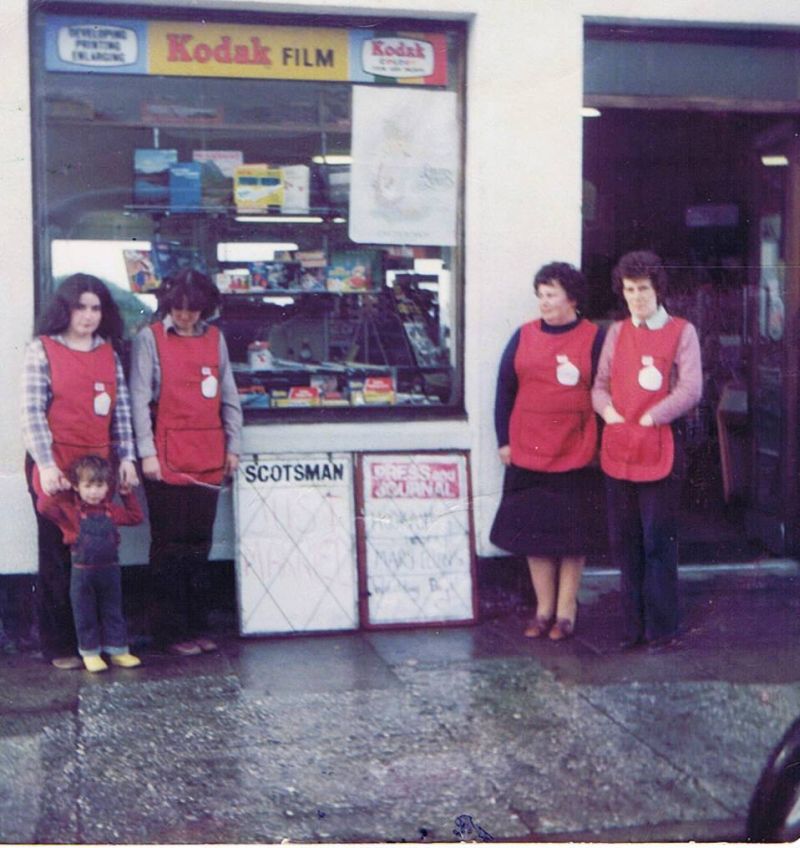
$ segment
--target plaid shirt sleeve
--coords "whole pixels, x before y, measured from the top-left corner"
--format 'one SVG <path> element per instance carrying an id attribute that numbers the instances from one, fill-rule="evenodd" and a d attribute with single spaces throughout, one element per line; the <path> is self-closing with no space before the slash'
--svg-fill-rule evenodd
<path id="1" fill-rule="evenodd" d="M 111 424 L 111 436 L 115 452 L 120 461 L 127 460 L 135 461 L 136 456 L 134 447 L 130 397 L 121 362 L 116 353 L 114 354 L 116 369 L 116 399 Z"/>
<path id="2" fill-rule="evenodd" d="M 52 437 L 47 418 L 47 412 L 52 396 L 49 364 L 41 340 L 37 338 L 32 341 L 26 349 L 24 360 L 22 395 L 22 433 L 25 447 L 38 466 L 46 467 L 55 465 L 52 450 Z"/>

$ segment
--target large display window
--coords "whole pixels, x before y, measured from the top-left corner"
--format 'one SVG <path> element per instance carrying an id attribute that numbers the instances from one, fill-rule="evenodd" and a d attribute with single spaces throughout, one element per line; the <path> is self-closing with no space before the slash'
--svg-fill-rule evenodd
<path id="1" fill-rule="evenodd" d="M 281 17 L 209 10 L 123 8 L 91 4 L 40 3 L 32 14 L 33 97 L 39 303 L 62 277 L 79 270 L 97 275 L 111 286 L 132 334 L 152 317 L 159 281 L 187 263 L 208 271 L 224 295 L 218 322 L 226 336 L 247 419 L 436 416 L 462 413 L 462 204 L 464 29 L 430 21 Z"/>

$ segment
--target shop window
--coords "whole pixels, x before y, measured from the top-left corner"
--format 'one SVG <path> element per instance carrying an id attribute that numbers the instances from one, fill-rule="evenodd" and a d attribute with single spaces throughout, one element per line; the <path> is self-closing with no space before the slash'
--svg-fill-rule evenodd
<path id="1" fill-rule="evenodd" d="M 218 321 L 227 340 L 248 420 L 315 416 L 323 418 L 454 414 L 462 411 L 462 186 L 464 29 L 430 21 L 375 21 L 267 16 L 235 12 L 171 10 L 126 7 L 123 14 L 100 4 L 40 4 L 33 15 L 34 151 L 40 304 L 60 278 L 81 269 L 107 281 L 123 304 L 129 335 L 153 317 L 154 291 L 171 271 L 189 264 L 209 272 L 224 295 Z"/>

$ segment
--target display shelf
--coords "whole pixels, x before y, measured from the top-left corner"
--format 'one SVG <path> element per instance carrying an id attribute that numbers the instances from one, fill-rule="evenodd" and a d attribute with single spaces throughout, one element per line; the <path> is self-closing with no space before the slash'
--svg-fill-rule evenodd
<path id="1" fill-rule="evenodd" d="M 195 131 L 199 130 L 220 133 L 252 133 L 290 136 L 299 134 L 316 133 L 348 134 L 351 130 L 350 122 L 339 122 L 322 125 L 309 123 L 281 123 L 277 124 L 249 123 L 226 123 L 215 121 L 177 123 L 163 122 L 159 123 L 130 119 L 108 119 L 100 117 L 73 117 L 60 116 L 48 118 L 48 122 L 53 126 L 76 126 L 84 128 L 88 125 L 107 128 L 150 130 L 155 129 L 168 133 L 179 131 Z"/>
<path id="2" fill-rule="evenodd" d="M 300 223 L 333 224 L 342 225 L 347 223 L 341 208 L 328 206 L 321 207 L 309 207 L 309 211 L 300 213 L 282 212 L 276 207 L 255 211 L 238 211 L 233 205 L 203 206 L 186 209 L 174 209 L 166 205 L 125 204 L 123 208 L 124 212 L 134 214 L 148 214 L 154 216 L 172 216 L 223 217 L 235 220 L 238 223 L 264 223 L 257 219 L 265 217 L 275 218 L 275 221 L 265 223 L 286 224 Z M 299 218 L 322 218 L 322 221 L 298 221 Z"/>

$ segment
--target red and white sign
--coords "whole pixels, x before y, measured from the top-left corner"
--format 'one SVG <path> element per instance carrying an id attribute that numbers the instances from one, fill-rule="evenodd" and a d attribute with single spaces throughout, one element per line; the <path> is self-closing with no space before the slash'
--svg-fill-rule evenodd
<path id="1" fill-rule="evenodd" d="M 429 42 L 405 37 L 387 37 L 370 39 L 363 42 L 361 56 L 362 68 L 365 73 L 386 77 L 399 78 L 421 78 L 431 76 L 434 71 L 435 61 L 434 46 Z"/>
<path id="2" fill-rule="evenodd" d="M 447 499 L 458 499 L 460 495 L 459 469 L 455 463 L 445 462 L 373 462 L 371 464 L 371 496 L 378 499 L 382 498 Z"/>

